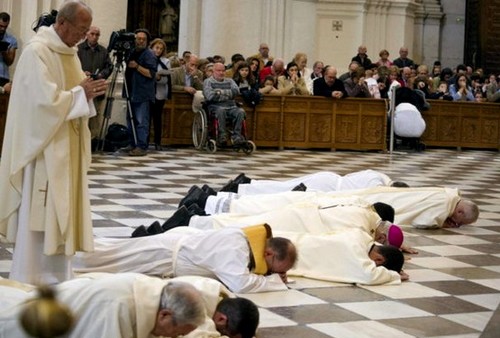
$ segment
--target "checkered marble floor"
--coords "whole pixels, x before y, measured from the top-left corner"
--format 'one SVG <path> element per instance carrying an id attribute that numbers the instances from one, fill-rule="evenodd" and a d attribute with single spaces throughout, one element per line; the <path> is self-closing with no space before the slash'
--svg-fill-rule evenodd
<path id="1" fill-rule="evenodd" d="M 500 337 L 500 153 L 491 151 L 429 149 L 420 153 L 401 153 L 389 154 L 366 152 L 331 152 L 292 150 L 257 150 L 251 156 L 226 150 L 211 155 L 188 148 L 181 148 L 176 151 L 150 152 L 149 156 L 136 158 L 112 154 L 94 154 L 90 181 L 93 218 L 96 236 L 129 236 L 133 227 L 168 218 L 175 210 L 180 199 L 193 184 L 201 185 L 206 183 L 217 189 L 241 172 L 254 179 L 283 179 L 313 172 L 328 170 L 342 174 L 370 168 L 384 172 L 396 180 L 403 180 L 413 186 L 445 185 L 459 187 L 465 196 L 477 201 L 482 214 L 476 225 L 451 230 L 421 230 L 405 228 L 407 243 L 419 250 L 404 266 L 411 280 L 398 286 L 361 286 L 329 283 L 297 278 L 290 291 L 244 295 L 259 305 L 261 312 L 260 337 L 340 337 Z M 0 275 L 7 278 L 11 257 L 11 245 L 0 244 Z"/>

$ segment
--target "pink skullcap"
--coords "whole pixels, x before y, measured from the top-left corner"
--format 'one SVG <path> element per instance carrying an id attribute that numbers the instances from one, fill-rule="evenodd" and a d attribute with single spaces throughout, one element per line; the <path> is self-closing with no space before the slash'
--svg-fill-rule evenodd
<path id="1" fill-rule="evenodd" d="M 404 238 L 403 232 L 402 231 L 400 227 L 394 224 L 393 224 L 389 227 L 387 236 L 388 242 L 389 244 L 398 248 L 400 248 L 403 242 Z"/>

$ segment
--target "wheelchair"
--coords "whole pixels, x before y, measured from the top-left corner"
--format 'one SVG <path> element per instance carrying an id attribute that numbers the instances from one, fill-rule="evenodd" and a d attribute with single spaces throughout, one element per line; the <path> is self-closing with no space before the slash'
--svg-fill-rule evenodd
<path id="1" fill-rule="evenodd" d="M 214 113 L 206 113 L 210 111 L 205 103 L 195 114 L 192 126 L 192 136 L 194 147 L 199 150 L 205 150 L 211 153 L 215 153 L 218 148 L 231 148 L 237 152 L 242 151 L 248 155 L 256 150 L 256 145 L 250 140 L 246 139 L 246 120 L 244 119 L 242 123 L 242 129 L 241 134 L 245 140 L 242 143 L 232 144 L 231 137 L 228 138 L 228 143 L 231 144 L 226 147 L 221 147 L 217 145 L 219 125 Z M 230 137 L 233 133 L 231 126 L 232 122 L 229 118 L 226 121 L 226 133 Z"/>

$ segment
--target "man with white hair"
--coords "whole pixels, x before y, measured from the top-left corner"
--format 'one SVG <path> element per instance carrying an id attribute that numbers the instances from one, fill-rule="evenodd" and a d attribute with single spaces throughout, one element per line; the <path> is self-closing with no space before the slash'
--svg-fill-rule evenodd
<path id="1" fill-rule="evenodd" d="M 248 214 L 253 214 L 257 210 L 261 212 L 282 207 L 291 203 L 310 202 L 327 197 L 336 197 L 357 196 L 370 203 L 382 202 L 392 206 L 395 211 L 395 223 L 401 225 L 409 225 L 419 228 L 453 228 L 474 223 L 478 219 L 479 210 L 476 204 L 470 200 L 461 197 L 460 191 L 456 188 L 436 187 L 401 188 L 393 187 L 371 187 L 373 188 L 332 192 L 287 192 L 276 194 L 239 196 L 236 200 L 230 197 L 210 196 L 206 199 L 206 205 L 218 205 L 223 207 L 218 212 L 226 212 Z"/>
<path id="2" fill-rule="evenodd" d="M 53 286 L 57 301 L 65 305 L 75 318 L 75 323 L 66 337 L 73 338 L 116 337 L 116 338 L 161 336 L 170 337 L 184 336 L 193 331 L 206 320 L 205 302 L 201 292 L 194 286 L 184 281 L 156 279 L 135 273 L 125 274 L 92 274 L 79 277 Z M 2 327 L 0 337 L 29 337 L 23 331 L 19 319 L 26 307 L 35 302 L 36 288 L 32 285 L 17 283 L 7 280 L 0 279 L 0 289 L 2 293 L 0 320 Z M 45 313 L 39 315 L 46 320 L 50 320 L 52 307 L 44 307 Z"/>

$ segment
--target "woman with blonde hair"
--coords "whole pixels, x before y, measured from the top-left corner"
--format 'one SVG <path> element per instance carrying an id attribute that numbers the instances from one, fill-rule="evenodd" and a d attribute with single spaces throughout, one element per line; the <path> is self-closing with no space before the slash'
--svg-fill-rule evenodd
<path id="1" fill-rule="evenodd" d="M 150 119 L 153 123 L 154 131 L 154 142 L 156 150 L 162 150 L 161 144 L 162 130 L 162 120 L 163 108 L 165 101 L 171 97 L 171 86 L 170 71 L 171 69 L 170 60 L 166 57 L 167 51 L 166 43 L 160 38 L 156 38 L 150 43 L 150 47 L 154 54 L 157 58 L 158 62 L 156 77 L 156 88 L 155 101 L 151 106 Z"/>
<path id="2" fill-rule="evenodd" d="M 389 53 L 386 49 L 382 49 L 379 53 L 379 55 L 380 59 L 376 62 L 377 66 L 384 66 L 389 67 L 393 65 L 393 62 L 390 60 L 388 58 L 390 54 Z"/>

